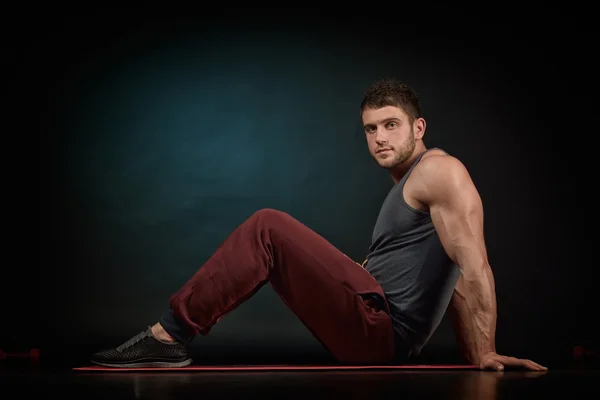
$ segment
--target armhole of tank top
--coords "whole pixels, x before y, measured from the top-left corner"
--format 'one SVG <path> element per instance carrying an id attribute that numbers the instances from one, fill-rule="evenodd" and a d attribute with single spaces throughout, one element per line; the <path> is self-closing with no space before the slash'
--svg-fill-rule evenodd
<path id="1" fill-rule="evenodd" d="M 403 178 L 404 182 L 400 188 L 401 194 L 402 205 L 410 211 L 422 216 L 430 216 L 430 211 L 423 211 L 415 208 L 408 204 L 405 198 L 404 193 L 404 188 L 407 181 L 411 174 L 414 169 L 422 159 L 423 156 L 428 152 L 432 150 L 439 150 L 448 155 L 447 152 L 439 148 L 434 147 L 429 149 L 422 153 L 417 162 L 413 164 L 407 172 L 406 176 Z"/>

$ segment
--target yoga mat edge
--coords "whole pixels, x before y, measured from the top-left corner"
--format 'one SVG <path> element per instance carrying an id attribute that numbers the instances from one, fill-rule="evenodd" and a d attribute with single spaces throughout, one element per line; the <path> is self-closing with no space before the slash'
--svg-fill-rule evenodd
<path id="1" fill-rule="evenodd" d="M 174 368 L 139 367 L 133 368 L 105 367 L 101 366 L 85 366 L 73 368 L 73 371 L 104 372 L 123 372 L 172 371 L 184 372 L 197 371 L 204 371 L 208 372 L 219 371 L 312 371 L 323 370 L 327 371 L 342 370 L 438 370 L 469 370 L 480 369 L 474 365 L 425 365 L 383 365 L 379 366 L 375 365 L 316 365 L 312 366 L 304 365 L 221 365 L 207 366 L 203 365 Z"/>

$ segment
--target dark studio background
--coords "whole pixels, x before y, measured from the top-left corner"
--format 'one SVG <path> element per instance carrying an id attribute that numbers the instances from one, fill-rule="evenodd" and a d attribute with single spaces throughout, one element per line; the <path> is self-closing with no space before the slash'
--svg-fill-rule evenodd
<path id="1" fill-rule="evenodd" d="M 4 117 L 40 138 L 40 271 L 17 265 L 12 272 L 18 276 L 4 285 L 11 298 L 5 302 L 8 329 L 1 329 L 6 347 L 39 347 L 49 360 L 83 363 L 91 351 L 117 345 L 155 322 L 166 309 L 168 297 L 184 283 L 238 224 L 258 209 L 269 207 L 286 211 L 319 233 L 355 260 L 362 261 L 368 249 L 372 227 L 381 203 L 393 181 L 370 158 L 360 125 L 359 104 L 366 88 L 375 79 L 392 75 L 408 81 L 420 95 L 427 123 L 426 145 L 440 147 L 459 157 L 469 169 L 484 201 L 487 247 L 496 279 L 499 311 L 497 342 L 499 352 L 551 363 L 569 357 L 574 344 L 594 345 L 595 284 L 587 258 L 592 253 L 584 188 L 577 177 L 591 164 L 574 142 L 593 129 L 587 48 L 587 26 L 562 12 L 542 11 L 530 16 L 484 16 L 437 20 L 425 13 L 416 17 L 389 14 L 338 19 L 279 12 L 286 17 L 270 18 L 239 10 L 200 17 L 147 18 L 119 13 L 41 18 L 10 36 L 16 52 L 8 85 L 11 101 Z M 268 286 L 215 326 L 209 337 L 197 339 L 198 350 L 208 361 L 288 361 L 328 359 L 323 350 Z M 445 320 L 423 355 L 442 362 L 456 356 L 454 335 Z"/>

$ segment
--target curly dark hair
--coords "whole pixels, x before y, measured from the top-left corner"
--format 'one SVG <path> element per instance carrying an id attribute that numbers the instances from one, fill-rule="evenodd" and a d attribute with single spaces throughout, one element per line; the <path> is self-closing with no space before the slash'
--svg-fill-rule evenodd
<path id="1" fill-rule="evenodd" d="M 407 83 L 394 78 L 386 78 L 374 82 L 367 90 L 361 104 L 360 109 L 361 113 L 368 108 L 375 109 L 387 106 L 394 106 L 403 109 L 408 115 L 411 122 L 418 118 L 422 117 L 419 100 L 417 95 Z"/>

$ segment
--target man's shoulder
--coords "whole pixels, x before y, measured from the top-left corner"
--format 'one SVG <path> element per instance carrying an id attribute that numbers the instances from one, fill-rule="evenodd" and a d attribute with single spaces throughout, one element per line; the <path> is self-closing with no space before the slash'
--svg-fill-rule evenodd
<path id="1" fill-rule="evenodd" d="M 425 205 L 430 204 L 441 199 L 453 198 L 457 196 L 461 196 L 465 193 L 470 193 L 470 190 L 466 190 L 472 185 L 469 174 L 465 166 L 458 158 L 439 151 L 432 150 L 423 156 L 419 163 L 415 167 L 413 173 L 415 175 L 411 187 L 411 196 L 420 203 Z"/>
<path id="2" fill-rule="evenodd" d="M 466 171 L 465 165 L 456 157 L 448 154 L 440 150 L 434 149 L 424 154 L 419 163 L 415 166 L 414 170 L 420 179 L 437 181 L 438 180 L 444 180 L 454 176 L 461 175 Z"/>

